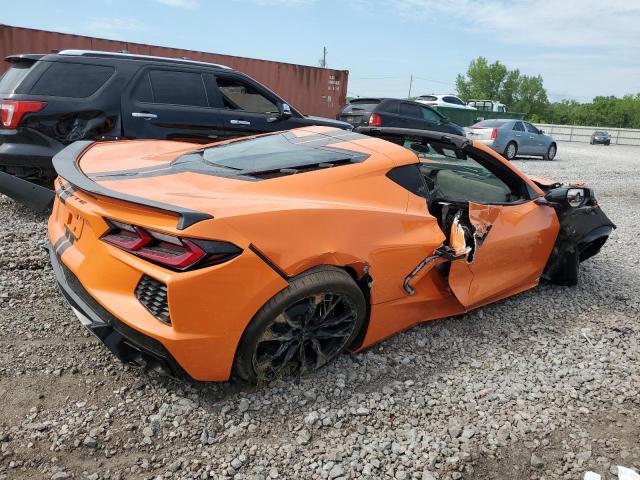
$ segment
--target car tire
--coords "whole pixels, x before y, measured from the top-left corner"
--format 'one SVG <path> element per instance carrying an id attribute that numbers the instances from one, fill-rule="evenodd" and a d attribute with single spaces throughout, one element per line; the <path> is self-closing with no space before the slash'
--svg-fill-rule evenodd
<path id="1" fill-rule="evenodd" d="M 516 143 L 512 141 L 510 142 L 509 142 L 505 148 L 504 152 L 504 156 L 507 160 L 511 161 L 515 159 L 516 156 L 518 151 L 518 147 Z"/>
<path id="2" fill-rule="evenodd" d="M 336 267 L 324 266 L 315 268 L 294 278 L 287 287 L 272 298 L 259 310 L 246 329 L 238 347 L 234 364 L 234 376 L 250 383 L 259 383 L 283 377 L 313 372 L 328 363 L 349 347 L 363 327 L 367 310 L 365 298 L 360 288 L 348 273 Z"/>
<path id="3" fill-rule="evenodd" d="M 544 154 L 544 159 L 546 160 L 553 161 L 557 153 L 557 145 L 553 142 L 549 147 L 545 155 Z"/>
<path id="4" fill-rule="evenodd" d="M 594 145 L 594 141 L 592 138 L 590 141 L 591 146 L 592 145 Z"/>

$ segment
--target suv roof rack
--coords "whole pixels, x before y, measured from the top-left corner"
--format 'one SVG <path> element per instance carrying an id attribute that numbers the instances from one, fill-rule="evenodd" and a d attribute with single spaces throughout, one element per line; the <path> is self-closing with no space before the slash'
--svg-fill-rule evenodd
<path id="1" fill-rule="evenodd" d="M 192 64 L 212 66 L 214 67 L 226 69 L 230 69 L 232 68 L 224 65 L 192 60 L 166 57 L 137 54 L 117 52 L 86 50 L 67 49 L 59 52 L 59 55 L 78 56 L 112 58 L 117 58 L 135 60 L 149 60 L 161 62 L 185 64 Z"/>

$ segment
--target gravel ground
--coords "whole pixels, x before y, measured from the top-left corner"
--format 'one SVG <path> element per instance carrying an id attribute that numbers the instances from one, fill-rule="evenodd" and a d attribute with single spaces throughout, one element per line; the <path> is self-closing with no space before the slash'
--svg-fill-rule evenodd
<path id="1" fill-rule="evenodd" d="M 581 479 L 588 469 L 601 474 L 603 479 L 615 479 L 616 465 L 640 468 L 640 288 L 637 222 L 640 203 L 637 147 L 560 144 L 557 161 L 521 160 L 514 162 L 528 173 L 561 180 L 584 180 L 593 185 L 606 212 L 619 227 L 599 255 L 583 264 L 579 287 L 563 288 L 547 284 L 465 316 L 434 321 L 401 334 L 355 357 L 345 356 L 313 376 L 256 387 L 233 384 L 189 384 L 121 364 L 85 332 L 57 292 L 44 249 L 46 221 L 0 195 L 0 367 L 0 478 L 58 479 L 199 478 L 268 478 L 523 479 Z"/>

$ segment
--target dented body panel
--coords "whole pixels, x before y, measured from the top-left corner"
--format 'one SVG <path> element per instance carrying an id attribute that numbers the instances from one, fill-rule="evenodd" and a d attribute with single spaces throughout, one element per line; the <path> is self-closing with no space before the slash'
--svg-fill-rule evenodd
<path id="1" fill-rule="evenodd" d="M 460 147 L 486 157 L 518 182 L 524 199 L 503 204 L 483 204 L 471 201 L 440 202 L 436 208 L 429 196 L 409 187 L 388 173 L 407 167 L 415 168 L 420 161 L 410 149 L 381 139 L 325 127 L 311 127 L 278 134 L 296 146 L 316 145 L 320 151 L 340 157 L 335 165 L 323 162 L 300 171 L 293 168 L 264 172 L 220 170 L 221 166 L 180 161 L 194 152 L 194 146 L 168 141 L 133 141 L 91 144 L 59 169 L 58 192 L 49 228 L 53 259 L 74 275 L 83 291 L 121 323 L 160 344 L 188 375 L 199 380 L 227 380 L 241 336 L 260 308 L 299 275 L 317 266 L 330 265 L 344 269 L 357 281 L 368 302 L 368 319 L 352 350 L 361 350 L 395 333 L 421 322 L 458 314 L 536 286 L 557 245 L 562 223 L 554 206 L 537 202 L 546 193 L 536 184 L 486 147 L 460 143 Z M 243 252 L 228 263 L 186 272 L 175 272 L 145 261 L 101 241 L 111 219 L 169 234 L 232 243 Z M 132 294 L 143 275 L 166 285 L 172 326 L 160 324 Z M 182 222 L 185 212 L 197 212 L 202 215 L 196 222 Z M 212 145 L 212 150 L 236 143 L 232 141 Z M 105 271 L 113 272 L 109 277 L 95 273 Z M 76 186 L 71 178 L 83 176 Z"/>

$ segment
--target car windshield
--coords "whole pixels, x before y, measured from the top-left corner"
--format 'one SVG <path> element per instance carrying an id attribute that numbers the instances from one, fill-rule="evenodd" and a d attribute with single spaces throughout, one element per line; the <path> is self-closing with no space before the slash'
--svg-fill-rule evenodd
<path id="1" fill-rule="evenodd" d="M 595 134 L 598 135 L 608 135 L 608 133 L 604 131 L 596 131 Z"/>
<path id="2" fill-rule="evenodd" d="M 417 98 L 417 100 L 428 101 L 437 101 L 437 97 L 428 95 L 424 96 L 421 96 Z"/>
<path id="3" fill-rule="evenodd" d="M 498 120 L 486 120 L 479 122 L 471 126 L 471 128 L 499 128 L 505 125 L 506 121 Z"/>
<path id="4" fill-rule="evenodd" d="M 202 161 L 212 166 L 238 171 L 237 173 L 243 175 L 255 173 L 325 164 L 329 166 L 338 163 L 347 163 L 363 157 L 356 152 L 329 148 L 326 143 L 339 143 L 334 137 L 324 136 L 316 141 L 310 140 L 298 142 L 298 137 L 288 132 L 248 138 L 220 144 L 186 155 L 190 157 L 194 155 L 201 157 Z"/>

